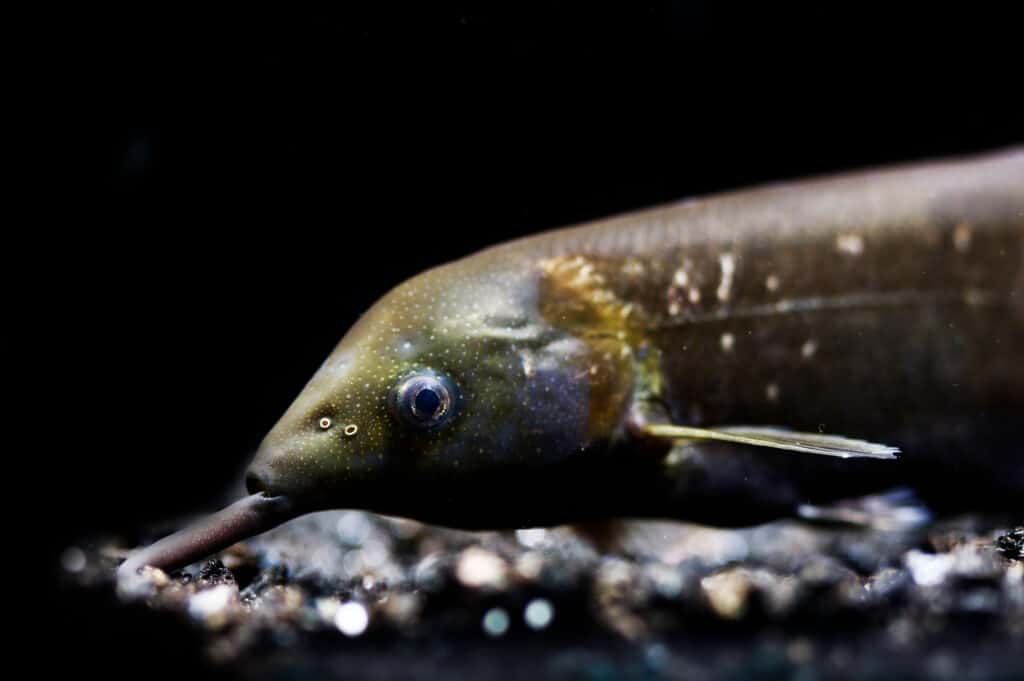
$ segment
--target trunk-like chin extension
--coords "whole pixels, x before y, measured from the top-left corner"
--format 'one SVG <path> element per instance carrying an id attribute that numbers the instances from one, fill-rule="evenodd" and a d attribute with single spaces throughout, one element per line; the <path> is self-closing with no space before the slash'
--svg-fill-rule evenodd
<path id="1" fill-rule="evenodd" d="M 158 541 L 148 547 L 132 553 L 118 569 L 118 578 L 136 574 L 144 566 L 151 566 L 170 571 L 183 567 L 242 540 L 270 529 L 297 515 L 288 499 L 282 496 L 269 497 L 260 492 L 239 500 L 218 512 L 202 519 L 190 526 Z"/>

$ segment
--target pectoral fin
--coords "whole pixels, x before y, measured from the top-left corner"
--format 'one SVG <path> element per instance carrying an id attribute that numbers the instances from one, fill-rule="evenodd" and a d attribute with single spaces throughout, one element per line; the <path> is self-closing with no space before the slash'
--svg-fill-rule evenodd
<path id="1" fill-rule="evenodd" d="M 659 438 L 690 441 L 713 440 L 784 450 L 844 458 L 870 458 L 887 460 L 896 458 L 899 448 L 840 436 L 792 431 L 780 428 L 747 426 L 707 428 L 701 428 L 668 424 L 651 423 L 643 425 L 641 429 L 646 435 Z"/>

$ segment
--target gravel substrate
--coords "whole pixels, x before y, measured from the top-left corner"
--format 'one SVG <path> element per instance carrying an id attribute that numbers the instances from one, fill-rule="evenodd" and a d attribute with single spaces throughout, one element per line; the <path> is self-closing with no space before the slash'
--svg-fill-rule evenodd
<path id="1" fill-rule="evenodd" d="M 151 568 L 137 578 L 114 583 L 113 574 L 127 547 L 109 538 L 65 550 L 60 565 L 67 593 L 117 596 L 104 616 L 115 621 L 122 612 L 143 627 L 159 620 L 163 637 L 180 628 L 182 644 L 201 651 L 205 669 L 243 678 L 402 678 L 408 679 L 449 678 L 801 678 L 877 679 L 892 678 L 1024 678 L 1024 529 L 993 518 L 960 517 L 915 530 L 891 531 L 815 526 L 788 521 L 742 530 L 720 530 L 669 522 L 630 521 L 600 527 L 536 529 L 497 533 L 464 533 L 351 511 L 306 516 L 172 576 Z"/>

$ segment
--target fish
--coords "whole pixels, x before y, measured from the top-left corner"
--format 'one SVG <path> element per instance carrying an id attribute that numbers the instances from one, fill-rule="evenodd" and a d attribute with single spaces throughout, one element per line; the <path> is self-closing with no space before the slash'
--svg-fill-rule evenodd
<path id="1" fill-rule="evenodd" d="M 244 478 L 250 496 L 128 557 L 118 571 L 131 575 L 146 565 L 174 570 L 299 515 L 329 508 L 359 509 L 471 530 L 528 527 L 629 517 L 672 518 L 714 525 L 751 525 L 783 517 L 829 518 L 830 503 L 907 488 L 937 509 L 1000 508 L 1020 515 L 1024 478 L 1024 157 L 1023 146 L 975 156 L 768 185 L 665 205 L 514 240 L 423 272 L 392 289 L 357 320 L 260 445 Z"/>

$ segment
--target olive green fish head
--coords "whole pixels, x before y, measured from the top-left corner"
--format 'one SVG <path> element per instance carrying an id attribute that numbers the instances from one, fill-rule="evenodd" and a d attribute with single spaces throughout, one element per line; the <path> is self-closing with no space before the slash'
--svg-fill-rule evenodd
<path id="1" fill-rule="evenodd" d="M 404 283 L 376 303 L 349 331 L 260 446 L 246 479 L 251 491 L 287 497 L 304 508 L 358 508 L 462 525 L 461 514 L 478 505 L 480 496 L 502 495 L 512 483 L 605 446 L 620 425 L 631 388 L 629 372 L 623 370 L 621 349 L 606 342 L 584 341 L 550 323 L 540 309 L 538 275 L 528 266 L 498 265 L 472 258 L 426 272 Z"/>

